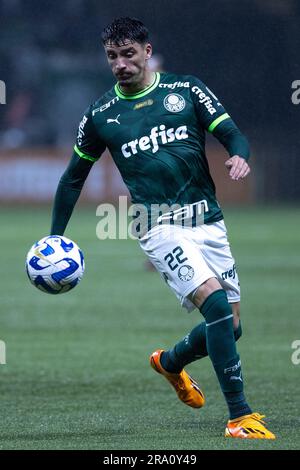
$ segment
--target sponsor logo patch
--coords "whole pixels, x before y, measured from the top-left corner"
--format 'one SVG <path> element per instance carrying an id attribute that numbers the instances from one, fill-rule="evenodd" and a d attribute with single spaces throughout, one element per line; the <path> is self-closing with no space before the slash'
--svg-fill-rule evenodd
<path id="1" fill-rule="evenodd" d="M 147 106 L 150 106 L 155 102 L 151 99 L 149 99 L 147 100 L 136 104 L 133 109 L 136 110 L 140 109 Z"/>
<path id="2" fill-rule="evenodd" d="M 113 105 L 119 101 L 119 97 L 117 96 L 105 104 L 97 108 L 95 108 L 92 112 L 93 117 L 97 112 L 102 112 L 109 108 Z"/>

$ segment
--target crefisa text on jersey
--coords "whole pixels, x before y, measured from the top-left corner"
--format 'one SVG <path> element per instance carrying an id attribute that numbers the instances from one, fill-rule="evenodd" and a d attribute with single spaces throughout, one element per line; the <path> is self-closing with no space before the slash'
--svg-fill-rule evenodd
<path id="1" fill-rule="evenodd" d="M 212 104 L 212 99 L 208 96 L 197 86 L 193 86 L 191 90 L 191 91 L 197 95 L 201 104 L 204 104 L 210 114 L 212 115 L 217 112 L 216 111 Z"/>
<path id="2" fill-rule="evenodd" d="M 186 125 L 180 126 L 176 129 L 172 128 L 166 129 L 166 126 L 162 124 L 163 125 L 153 127 L 150 132 L 150 136 L 143 136 L 138 139 L 129 142 L 122 145 L 121 150 L 124 157 L 128 158 L 133 155 L 138 153 L 138 149 L 145 151 L 151 148 L 152 149 L 152 153 L 156 153 L 159 149 L 159 145 L 158 138 L 160 138 L 160 143 L 164 145 L 172 142 L 176 140 L 181 140 L 189 138 Z"/>
<path id="3" fill-rule="evenodd" d="M 164 88 L 175 89 L 177 87 L 184 88 L 188 88 L 190 87 L 190 83 L 189 81 L 183 82 L 177 81 L 173 83 L 161 83 L 159 84 L 159 88 Z"/>
<path id="4" fill-rule="evenodd" d="M 83 128 L 84 130 L 85 125 L 88 120 L 89 119 L 85 116 L 83 116 L 83 118 L 80 123 L 79 125 L 77 137 L 77 141 L 78 145 L 80 145 L 82 144 L 82 140 L 85 134 Z"/>

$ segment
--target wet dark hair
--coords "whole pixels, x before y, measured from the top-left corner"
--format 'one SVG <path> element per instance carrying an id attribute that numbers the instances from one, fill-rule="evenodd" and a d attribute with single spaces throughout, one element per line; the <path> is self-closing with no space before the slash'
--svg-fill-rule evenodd
<path id="1" fill-rule="evenodd" d="M 103 45 L 107 45 L 109 43 L 113 43 L 119 46 L 124 45 L 125 41 L 128 40 L 132 42 L 137 42 L 141 44 L 144 44 L 148 42 L 149 34 L 148 30 L 142 22 L 135 18 L 126 17 L 122 17 L 116 19 L 109 25 L 104 29 L 101 36 Z"/>

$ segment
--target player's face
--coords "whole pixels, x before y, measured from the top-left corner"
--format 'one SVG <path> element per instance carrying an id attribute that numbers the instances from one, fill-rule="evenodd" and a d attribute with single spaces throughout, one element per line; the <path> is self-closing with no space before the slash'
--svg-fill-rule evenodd
<path id="1" fill-rule="evenodd" d="M 151 57 L 152 49 L 151 45 L 148 43 L 144 45 L 137 43 L 138 42 L 125 41 L 124 45 L 118 46 L 113 43 L 105 44 L 105 50 L 109 64 L 114 75 L 122 87 L 130 87 L 142 84 L 145 77 L 145 73 L 147 66 L 147 60 Z"/>

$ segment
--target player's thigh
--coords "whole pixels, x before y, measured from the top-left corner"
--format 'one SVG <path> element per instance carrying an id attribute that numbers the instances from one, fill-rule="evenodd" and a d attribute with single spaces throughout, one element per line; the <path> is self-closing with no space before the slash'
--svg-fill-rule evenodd
<path id="1" fill-rule="evenodd" d="M 204 229 L 207 235 L 202 251 L 204 259 L 207 265 L 214 274 L 221 286 L 226 292 L 229 303 L 233 304 L 235 303 L 239 303 L 240 299 L 240 285 L 235 260 L 231 252 L 231 249 L 228 241 L 226 228 L 223 221 L 218 221 L 220 222 L 205 226 Z"/>

